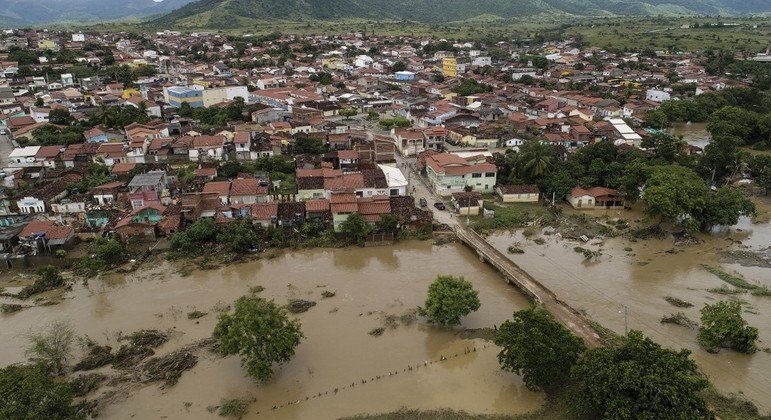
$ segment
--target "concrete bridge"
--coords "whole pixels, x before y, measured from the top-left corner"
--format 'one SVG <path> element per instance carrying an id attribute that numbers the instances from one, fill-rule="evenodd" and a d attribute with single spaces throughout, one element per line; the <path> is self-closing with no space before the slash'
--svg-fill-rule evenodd
<path id="1" fill-rule="evenodd" d="M 459 240 L 474 250 L 479 256 L 482 261 L 486 262 L 498 270 L 506 282 L 517 287 L 528 297 L 536 303 L 542 304 L 552 315 L 556 321 L 563 325 L 575 335 L 581 338 L 588 347 L 593 348 L 602 346 L 600 338 L 592 326 L 574 309 L 556 297 L 556 295 L 513 262 L 506 256 L 494 247 L 481 236 L 464 225 L 454 224 L 454 230 Z"/>

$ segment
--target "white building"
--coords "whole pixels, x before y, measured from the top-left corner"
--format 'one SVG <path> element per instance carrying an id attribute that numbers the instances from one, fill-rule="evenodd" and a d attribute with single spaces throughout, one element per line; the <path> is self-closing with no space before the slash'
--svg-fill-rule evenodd
<path id="1" fill-rule="evenodd" d="M 388 186 L 390 196 L 406 196 L 407 192 L 408 182 L 401 170 L 399 168 L 383 165 L 378 165 L 385 175 Z"/>
<path id="2" fill-rule="evenodd" d="M 648 89 L 646 95 L 646 100 L 652 101 L 660 103 L 671 99 L 671 95 L 667 92 L 663 91 L 664 90 Z"/>
<path id="3" fill-rule="evenodd" d="M 45 203 L 41 200 L 34 197 L 25 197 L 17 201 L 17 205 L 19 209 L 22 214 L 26 214 L 41 213 L 45 212 Z"/>

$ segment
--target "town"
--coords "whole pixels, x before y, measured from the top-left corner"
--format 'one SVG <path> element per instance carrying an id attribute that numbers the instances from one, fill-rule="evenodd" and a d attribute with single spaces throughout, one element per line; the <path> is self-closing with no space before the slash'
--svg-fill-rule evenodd
<path id="1" fill-rule="evenodd" d="M 202 217 L 224 223 L 241 217 L 264 226 L 293 226 L 306 220 L 320 220 L 337 230 L 350 214 L 357 213 L 373 224 L 386 214 L 398 213 L 402 224 L 426 220 L 402 198 L 412 195 L 407 168 L 419 169 L 432 193 L 447 200 L 436 205 L 461 214 L 480 214 L 483 195 L 496 194 L 507 202 L 547 199 L 566 200 L 574 207 L 624 207 L 624 195 L 606 185 L 575 185 L 568 191 L 540 191 L 536 184 L 514 184 L 502 177 L 494 156 L 520 149 L 530 139 L 552 146 L 557 159 L 598 142 L 611 142 L 621 153 L 639 147 L 662 128 L 659 106 L 668 101 L 748 86 L 748 81 L 713 72 L 697 55 L 659 51 L 619 52 L 577 47 L 570 40 L 520 48 L 503 42 L 488 46 L 409 37 L 368 37 L 360 33 L 334 37 L 269 36 L 257 38 L 165 31 L 150 35 L 6 30 L 2 40 L 2 76 L 3 189 L 0 208 L 3 256 L 9 268 L 19 256 L 67 251 L 78 239 L 114 234 L 131 241 L 168 237 Z M 686 154 L 702 154 L 700 146 L 687 145 Z M 767 56 L 744 57 L 761 61 Z"/>
<path id="2" fill-rule="evenodd" d="M 487 382 L 490 370 L 480 356 L 468 378 L 494 397 L 513 380 L 521 395 L 499 410 L 507 414 L 555 408 L 540 397 L 563 399 L 551 386 L 579 389 L 592 380 L 589 353 L 643 345 L 663 361 L 672 353 L 639 332 L 699 353 L 676 367 L 691 381 L 692 412 L 712 415 L 716 400 L 726 402 L 724 415 L 744 403 L 767 410 L 763 368 L 732 372 L 733 359 L 711 359 L 722 347 L 755 361 L 767 356 L 754 323 L 766 334 L 761 308 L 770 292 L 757 273 L 771 265 L 761 226 L 768 227 L 771 180 L 771 53 L 765 51 L 685 50 L 644 45 L 637 49 L 601 47 L 574 36 L 470 40 L 418 35 L 379 35 L 358 31 L 335 35 L 249 34 L 163 30 L 150 32 L 36 28 L 2 30 L 0 47 L 0 258 L 2 317 L 19 316 L 40 308 L 50 317 L 58 305 L 80 322 L 85 357 L 71 371 L 91 371 L 108 365 L 125 374 L 115 378 L 80 376 L 96 382 L 77 397 L 101 391 L 91 407 L 78 406 L 79 413 L 147 417 L 194 409 L 227 416 L 228 403 L 282 418 L 314 417 L 313 408 L 295 412 L 303 402 L 356 392 L 387 377 L 382 372 L 341 383 L 336 375 L 315 375 L 308 347 L 342 355 L 317 363 L 326 368 L 348 357 L 358 371 L 371 372 L 372 360 L 329 345 L 337 337 L 310 335 L 346 318 L 345 340 L 387 359 L 392 348 L 372 343 L 398 333 L 408 335 L 410 352 L 397 355 L 400 370 L 386 372 L 388 379 L 494 349 L 507 376 Z M 223 356 L 240 355 L 246 375 L 260 383 L 260 398 L 227 395 L 218 406 L 176 395 L 134 401 L 137 384 L 162 380 L 172 387 L 207 348 Z M 271 360 L 252 360 L 234 343 L 239 317 L 251 309 L 279 317 L 289 348 Z M 530 347 L 516 322 L 546 325 L 563 348 L 539 379 L 515 355 Z M 313 402 L 331 417 L 400 409 L 368 397 L 350 405 Z M 468 289 L 467 307 L 447 316 L 429 303 L 440 287 Z M 736 335 L 709 336 L 710 310 L 736 315 Z M 712 390 L 700 370 L 740 382 L 750 399 Z M 465 323 L 463 331 L 409 329 L 415 322 L 454 326 L 481 306 L 495 308 Z M 446 401 L 438 407 L 484 412 L 497 401 Z M 214 368 L 206 375 L 224 383 L 244 379 Z M 96 310 L 88 302 L 134 291 Z M 271 385 L 263 384 L 284 363 L 296 363 Z M 131 306 L 141 308 L 134 325 L 116 321 L 126 318 Z M 684 312 L 701 303 L 701 327 Z M 156 301 L 139 292 L 142 282 L 153 283 Z M 138 331 L 108 334 L 109 321 Z M 668 275 L 688 283 L 650 286 Z M 17 363 L 19 346 L 8 344 L 8 363 Z M 70 368 L 58 358 L 54 375 L 65 377 Z M 174 351 L 148 359 L 167 341 Z M 91 309 L 74 314 L 65 299 Z M 633 332 L 628 331 L 629 309 L 623 298 L 632 301 Z M 229 361 L 199 358 L 208 368 Z M 305 380 L 321 391 L 295 390 Z M 407 398 L 409 408 L 436 409 Z M 452 383 L 452 375 L 442 370 L 440 383 Z M 102 393 L 101 383 L 125 387 Z M 442 346 L 421 344 L 441 336 Z M 424 286 L 433 279 L 423 308 Z M 715 294 L 734 299 L 712 303 Z M 675 412 L 650 410 L 663 418 Z M 109 281 L 126 288 L 116 294 Z M 240 383 L 241 395 L 254 389 Z"/>

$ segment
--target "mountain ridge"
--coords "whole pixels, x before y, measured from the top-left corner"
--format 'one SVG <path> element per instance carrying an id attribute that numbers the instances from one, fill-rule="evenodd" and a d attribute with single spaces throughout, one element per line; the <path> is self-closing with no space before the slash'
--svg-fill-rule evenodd
<path id="1" fill-rule="evenodd" d="M 273 0 L 198 0 L 155 20 L 151 24 L 170 26 L 208 27 L 214 29 L 221 29 L 238 26 L 241 19 L 298 21 L 305 20 L 318 20 L 331 21 L 345 19 L 388 20 L 408 20 L 423 23 L 437 23 L 468 20 L 483 15 L 511 18 L 543 15 L 596 16 L 663 15 L 733 15 L 771 12 L 771 0 L 747 0 L 738 6 L 734 0 L 478 0 L 474 1 L 462 0 L 284 0 L 278 3 Z"/>
<path id="2" fill-rule="evenodd" d="M 34 25 L 61 22 L 93 22 L 145 17 L 165 14 L 180 8 L 194 0 L 165 0 L 161 1 L 147 0 L 0 0 L 0 23 L 6 26 L 18 26 L 26 24 Z"/>

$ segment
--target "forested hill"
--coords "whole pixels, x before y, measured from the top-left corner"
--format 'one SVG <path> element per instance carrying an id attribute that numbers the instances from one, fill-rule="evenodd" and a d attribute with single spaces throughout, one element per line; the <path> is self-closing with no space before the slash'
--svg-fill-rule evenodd
<path id="1" fill-rule="evenodd" d="M 508 18 L 534 16 L 607 16 L 640 15 L 686 15 L 690 14 L 727 15 L 771 12 L 771 0 L 544 0 L 320 0 L 198 0 L 154 21 L 155 24 L 170 26 L 223 28 L 234 27 L 255 21 L 280 20 L 292 21 L 357 19 L 380 20 L 407 20 L 428 23 L 466 20 L 483 16 L 487 18 Z"/>

